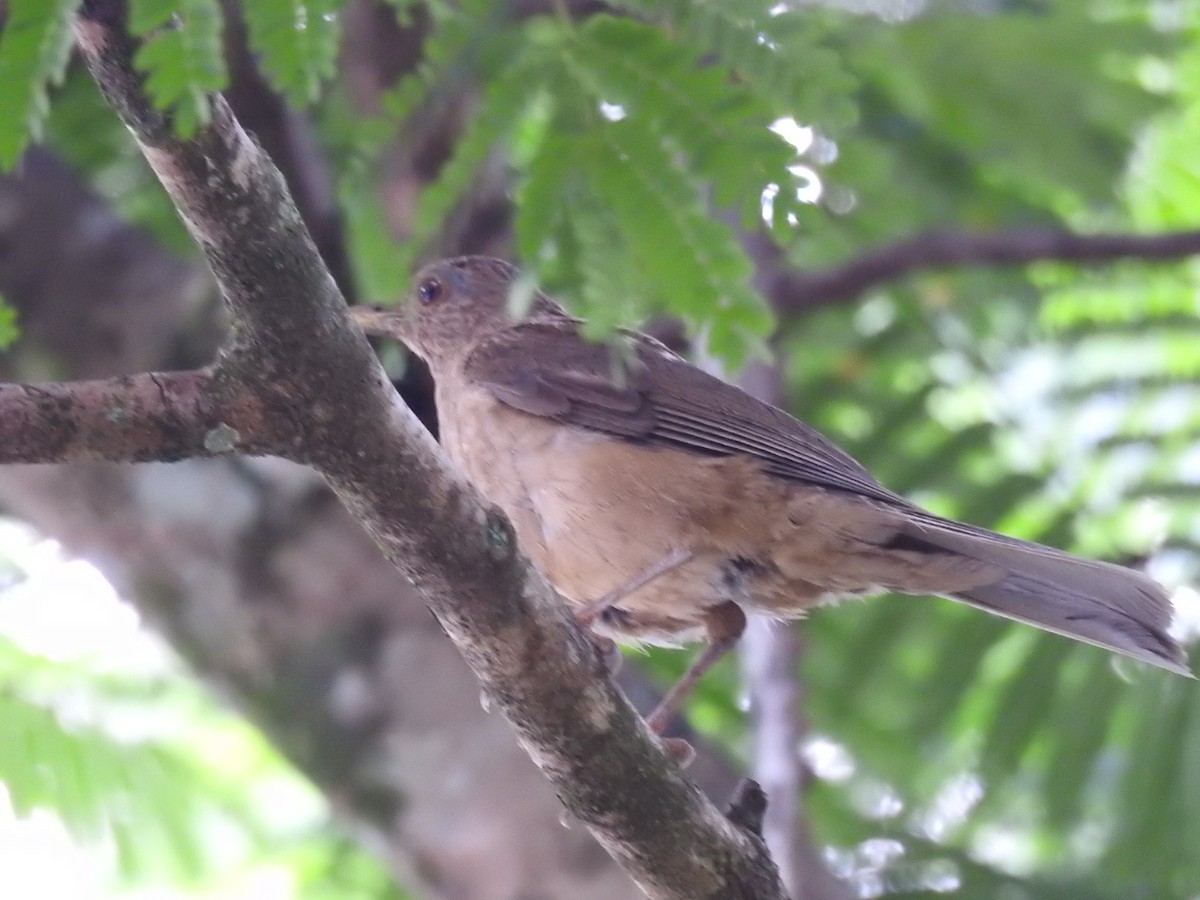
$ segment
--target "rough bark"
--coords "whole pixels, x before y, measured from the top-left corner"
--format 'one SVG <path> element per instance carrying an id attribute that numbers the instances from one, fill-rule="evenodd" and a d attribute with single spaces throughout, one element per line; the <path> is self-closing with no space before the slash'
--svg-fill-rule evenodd
<path id="1" fill-rule="evenodd" d="M 154 461 L 159 462 L 227 453 L 234 444 L 251 454 L 262 438 L 265 447 L 275 444 L 269 436 L 275 428 L 258 414 L 258 403 L 235 383 L 222 383 L 203 370 L 181 372 L 149 373 L 98 380 L 56 384 L 0 384 L 0 463 L 47 463 L 105 459 L 126 462 Z"/>

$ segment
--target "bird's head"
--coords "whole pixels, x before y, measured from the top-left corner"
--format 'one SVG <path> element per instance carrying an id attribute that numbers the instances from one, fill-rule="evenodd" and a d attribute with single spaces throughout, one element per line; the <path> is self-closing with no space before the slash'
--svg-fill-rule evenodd
<path id="1" fill-rule="evenodd" d="M 520 283 L 518 269 L 504 261 L 484 256 L 467 256 L 432 263 L 422 268 L 415 277 L 412 288 L 397 306 L 356 306 L 351 315 L 367 334 L 400 340 L 435 368 L 461 358 L 482 340 L 521 321 L 536 318 L 570 319 L 564 310 L 545 295 Z"/>

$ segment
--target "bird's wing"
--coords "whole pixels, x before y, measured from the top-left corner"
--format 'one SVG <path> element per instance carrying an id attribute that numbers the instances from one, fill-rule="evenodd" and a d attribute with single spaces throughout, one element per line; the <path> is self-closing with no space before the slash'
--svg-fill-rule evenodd
<path id="1" fill-rule="evenodd" d="M 687 363 L 653 340 L 630 332 L 613 345 L 587 342 L 570 323 L 522 323 L 480 345 L 468 358 L 465 375 L 505 405 L 524 412 L 634 441 L 715 456 L 745 455 L 759 460 L 767 473 L 780 478 L 846 492 L 909 508 L 909 503 L 881 486 L 858 462 L 804 423 Z"/>

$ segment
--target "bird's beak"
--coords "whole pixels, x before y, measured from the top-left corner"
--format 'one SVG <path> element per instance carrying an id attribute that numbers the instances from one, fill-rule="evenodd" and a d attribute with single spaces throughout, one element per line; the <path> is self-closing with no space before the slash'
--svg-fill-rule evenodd
<path id="1" fill-rule="evenodd" d="M 399 338 L 398 327 L 401 322 L 402 317 L 398 308 L 378 306 L 360 305 L 351 308 L 351 317 L 367 335 Z"/>

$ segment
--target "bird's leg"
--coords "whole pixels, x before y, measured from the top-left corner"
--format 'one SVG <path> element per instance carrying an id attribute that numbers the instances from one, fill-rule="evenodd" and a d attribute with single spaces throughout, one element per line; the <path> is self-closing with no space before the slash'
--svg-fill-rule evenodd
<path id="1" fill-rule="evenodd" d="M 607 609 L 659 577 L 672 571 L 693 558 L 694 554 L 689 551 L 675 550 L 665 556 L 657 562 L 602 596 L 587 603 L 575 613 L 575 617 L 581 625 L 588 627 Z"/>
<path id="2" fill-rule="evenodd" d="M 704 674 L 723 656 L 736 645 L 746 626 L 746 616 L 737 604 L 728 601 L 710 609 L 705 615 L 704 623 L 708 636 L 708 643 L 677 682 L 672 686 L 657 706 L 645 720 L 650 730 L 656 734 L 661 734 L 673 716 Z"/>
<path id="3" fill-rule="evenodd" d="M 621 656 L 614 641 L 591 630 L 591 626 L 602 613 L 635 591 L 643 587 L 657 578 L 672 571 L 692 558 L 694 554 L 687 551 L 676 550 L 668 554 L 651 566 L 602 596 L 587 603 L 574 613 L 576 620 L 585 628 L 603 659 L 610 675 L 615 675 L 620 668 Z"/>

